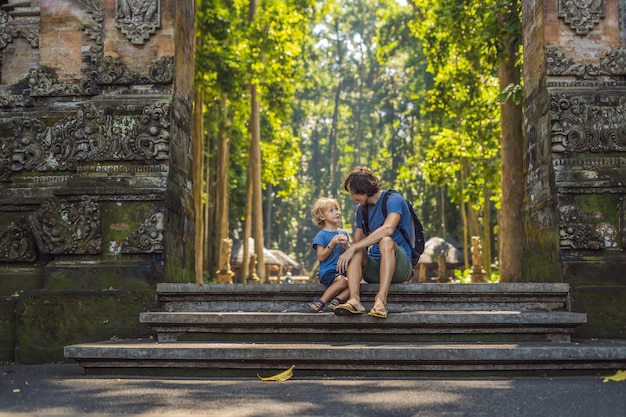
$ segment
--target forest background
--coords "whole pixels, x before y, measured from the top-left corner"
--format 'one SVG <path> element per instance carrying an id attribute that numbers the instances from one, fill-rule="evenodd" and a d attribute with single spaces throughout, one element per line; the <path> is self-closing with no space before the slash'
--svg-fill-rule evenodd
<path id="1" fill-rule="evenodd" d="M 396 189 L 412 202 L 425 228 L 426 237 L 450 237 L 463 244 L 467 260 L 470 236 L 481 236 L 485 265 L 498 264 L 504 280 L 516 282 L 521 274 L 522 133 L 521 94 L 521 26 L 518 0 L 283 0 L 197 0 L 196 88 L 194 138 L 198 138 L 194 152 L 195 178 L 196 211 L 197 283 L 214 281 L 222 239 L 253 237 L 257 247 L 248 249 L 262 259 L 262 247 L 282 249 L 310 270 L 316 261 L 311 244 L 319 228 L 311 220 L 311 206 L 320 195 L 339 199 L 344 229 L 352 232 L 355 204 L 343 189 L 343 179 L 354 165 L 368 166 L 379 175 L 383 189 Z M 236 283 L 249 274 L 246 263 Z M 265 270 L 259 266 L 256 273 L 263 279 Z"/>

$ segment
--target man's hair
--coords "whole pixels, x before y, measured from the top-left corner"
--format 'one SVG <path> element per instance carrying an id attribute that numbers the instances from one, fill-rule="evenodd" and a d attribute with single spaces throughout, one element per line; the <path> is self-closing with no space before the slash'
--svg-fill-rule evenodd
<path id="1" fill-rule="evenodd" d="M 330 198 L 320 197 L 314 204 L 312 211 L 312 221 L 317 225 L 321 227 L 325 227 L 324 212 L 333 207 L 340 209 L 339 203 L 334 199 Z"/>
<path id="2" fill-rule="evenodd" d="M 354 167 L 344 181 L 344 189 L 348 192 L 359 194 L 365 194 L 368 196 L 372 196 L 380 190 L 380 184 L 379 180 L 373 172 L 367 168 L 363 167 Z"/>

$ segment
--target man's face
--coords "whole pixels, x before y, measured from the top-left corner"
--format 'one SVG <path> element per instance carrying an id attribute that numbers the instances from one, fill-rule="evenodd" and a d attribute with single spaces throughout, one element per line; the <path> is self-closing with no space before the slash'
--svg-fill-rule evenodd
<path id="1" fill-rule="evenodd" d="M 358 202 L 361 206 L 365 206 L 367 203 L 368 198 L 369 198 L 367 194 L 363 194 L 355 193 L 351 191 L 350 187 L 348 187 L 348 191 L 353 201 L 354 201 Z"/>

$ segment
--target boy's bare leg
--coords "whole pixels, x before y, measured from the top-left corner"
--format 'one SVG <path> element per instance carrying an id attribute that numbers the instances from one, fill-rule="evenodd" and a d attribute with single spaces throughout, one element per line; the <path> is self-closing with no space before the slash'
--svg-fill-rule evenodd
<path id="1" fill-rule="evenodd" d="M 396 243 L 389 237 L 384 237 L 379 243 L 381 255 L 380 269 L 379 278 L 380 278 L 379 289 L 375 298 L 374 309 L 378 310 L 382 310 L 386 308 L 388 293 L 397 264 L 396 259 Z"/>
<path id="2" fill-rule="evenodd" d="M 348 293 L 348 285 L 346 277 L 342 276 L 337 276 L 328 288 L 324 292 L 322 296 L 320 297 L 322 301 L 326 304 L 331 301 L 334 297 L 343 292 Z M 340 297 L 343 301 L 345 299 Z"/>
<path id="3" fill-rule="evenodd" d="M 350 294 L 349 288 L 346 287 L 346 288 L 339 293 L 336 297 L 339 298 L 343 302 L 347 300 L 349 298 Z"/>

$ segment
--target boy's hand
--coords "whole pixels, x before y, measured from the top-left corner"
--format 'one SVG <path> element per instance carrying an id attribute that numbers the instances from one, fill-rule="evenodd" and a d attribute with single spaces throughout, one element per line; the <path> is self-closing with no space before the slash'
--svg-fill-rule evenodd
<path id="1" fill-rule="evenodd" d="M 344 235 L 335 235 L 331 240 L 329 243 L 329 247 L 330 246 L 333 248 L 338 245 L 347 243 L 348 241 L 347 237 Z"/>

